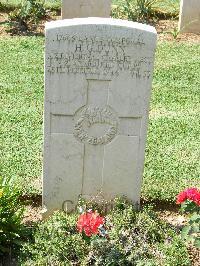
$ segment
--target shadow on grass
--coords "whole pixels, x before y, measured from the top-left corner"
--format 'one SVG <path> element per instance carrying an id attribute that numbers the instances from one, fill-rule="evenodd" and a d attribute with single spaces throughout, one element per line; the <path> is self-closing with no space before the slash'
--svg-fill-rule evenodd
<path id="1" fill-rule="evenodd" d="M 8 27 L 8 29 L 6 29 L 6 32 L 12 36 L 24 36 L 28 37 L 33 36 L 44 36 L 44 30 L 42 25 L 39 32 L 38 30 L 38 26 L 36 25 L 28 25 L 22 21 L 7 21 L 6 24 Z"/>
<path id="2" fill-rule="evenodd" d="M 19 265 L 17 263 L 17 259 L 10 254 L 6 254 L 8 255 L 0 256 L 0 266 L 15 266 Z"/>

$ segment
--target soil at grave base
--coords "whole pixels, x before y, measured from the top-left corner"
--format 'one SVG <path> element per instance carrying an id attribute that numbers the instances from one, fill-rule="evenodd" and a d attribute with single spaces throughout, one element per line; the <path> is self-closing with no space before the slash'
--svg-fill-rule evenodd
<path id="1" fill-rule="evenodd" d="M 36 28 L 36 25 L 30 24 L 28 30 L 25 29 L 23 25 L 19 26 L 16 22 L 12 24 L 14 25 L 9 28 L 7 21 L 8 22 L 8 14 L 4 12 L 0 12 L 0 36 L 14 36 L 18 35 L 22 36 L 39 35 L 44 35 L 44 24 L 48 21 L 60 19 L 60 16 L 49 16 L 44 20 L 40 21 L 40 22 Z M 159 41 L 172 41 L 183 42 L 196 43 L 200 43 L 200 34 L 184 33 L 186 34 L 178 34 L 176 37 L 176 30 L 178 26 L 178 20 L 159 20 L 158 22 L 154 23 L 154 25 L 158 33 L 158 37 Z M 175 37 L 173 35 L 174 33 Z"/>
<path id="2" fill-rule="evenodd" d="M 166 222 L 173 227 L 177 229 L 181 229 L 184 225 L 186 222 L 186 218 L 185 216 L 180 214 L 179 211 L 179 206 L 172 204 L 171 204 L 164 202 L 150 202 L 150 203 L 154 205 L 154 210 L 157 214 L 160 219 Z M 24 221 L 23 221 L 25 224 L 30 226 L 36 222 L 38 222 L 42 220 L 42 214 L 41 216 L 42 206 L 41 207 L 42 202 L 41 196 L 36 197 L 26 197 L 22 198 L 23 201 L 27 201 L 28 203 L 24 217 Z M 190 258 L 192 263 L 191 266 L 199 266 L 200 258 L 200 249 L 194 248 L 196 247 L 189 246 L 188 249 Z M 143 206 L 149 203 L 148 202 L 141 200 L 142 206 Z"/>
<path id="3" fill-rule="evenodd" d="M 200 34 L 186 33 L 177 33 L 177 37 L 176 35 L 176 31 L 178 28 L 178 20 L 161 20 L 156 24 L 154 25 L 158 33 L 158 40 L 161 41 L 171 41 L 184 42 L 195 43 L 199 43 L 200 45 Z M 172 35 L 175 34 L 175 37 Z"/>

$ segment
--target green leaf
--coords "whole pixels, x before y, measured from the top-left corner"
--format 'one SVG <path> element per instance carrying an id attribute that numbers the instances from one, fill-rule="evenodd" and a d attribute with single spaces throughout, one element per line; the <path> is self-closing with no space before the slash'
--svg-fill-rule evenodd
<path id="1" fill-rule="evenodd" d="M 192 226 L 189 225 L 185 226 L 182 230 L 181 234 L 182 238 L 186 239 L 188 236 L 191 229 L 191 227 Z"/>
<path id="2" fill-rule="evenodd" d="M 195 247 L 200 248 L 200 237 L 199 237 L 195 239 L 194 244 Z"/>
<path id="3" fill-rule="evenodd" d="M 200 223 L 200 215 L 196 213 L 194 214 L 190 217 L 190 221 L 194 221 L 198 223 L 199 221 Z"/>
<path id="4" fill-rule="evenodd" d="M 196 223 L 194 223 L 191 228 L 192 229 L 192 233 L 198 233 L 200 230 L 200 225 Z"/>

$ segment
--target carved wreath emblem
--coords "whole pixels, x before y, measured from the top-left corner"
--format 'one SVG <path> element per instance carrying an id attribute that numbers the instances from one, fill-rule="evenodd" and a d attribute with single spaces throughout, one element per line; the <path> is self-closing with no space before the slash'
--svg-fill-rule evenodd
<path id="1" fill-rule="evenodd" d="M 74 136 L 79 140 L 82 142 L 87 143 L 94 145 L 105 144 L 109 143 L 117 134 L 118 128 L 118 118 L 114 111 L 110 108 L 112 107 L 107 106 L 103 108 L 99 107 L 86 106 L 82 108 L 81 114 L 75 124 L 74 131 Z M 108 126 L 104 135 L 100 136 L 94 136 L 89 133 L 89 129 L 94 125 L 95 125 L 98 124 Z"/>

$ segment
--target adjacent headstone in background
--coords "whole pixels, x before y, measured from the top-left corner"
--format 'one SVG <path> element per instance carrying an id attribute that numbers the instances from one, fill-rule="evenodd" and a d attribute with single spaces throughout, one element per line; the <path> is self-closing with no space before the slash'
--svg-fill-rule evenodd
<path id="1" fill-rule="evenodd" d="M 77 202 L 80 195 L 89 198 L 100 194 L 106 201 L 118 196 L 126 196 L 135 203 L 139 203 L 143 171 L 145 147 L 154 58 L 157 34 L 153 27 L 132 22 L 112 19 L 94 18 L 81 18 L 46 23 L 45 80 L 44 151 L 43 188 L 43 204 L 46 208 L 46 215 L 57 209 L 61 209 L 64 203 L 67 203 L 69 209 L 73 209 Z"/>
<path id="2" fill-rule="evenodd" d="M 111 0 L 62 0 L 62 19 L 78 18 L 89 17 L 110 17 L 111 7 Z"/>
<path id="3" fill-rule="evenodd" d="M 181 33 L 195 33 L 200 34 L 200 0 L 181 0 L 180 8 L 179 25 L 179 29 Z"/>

